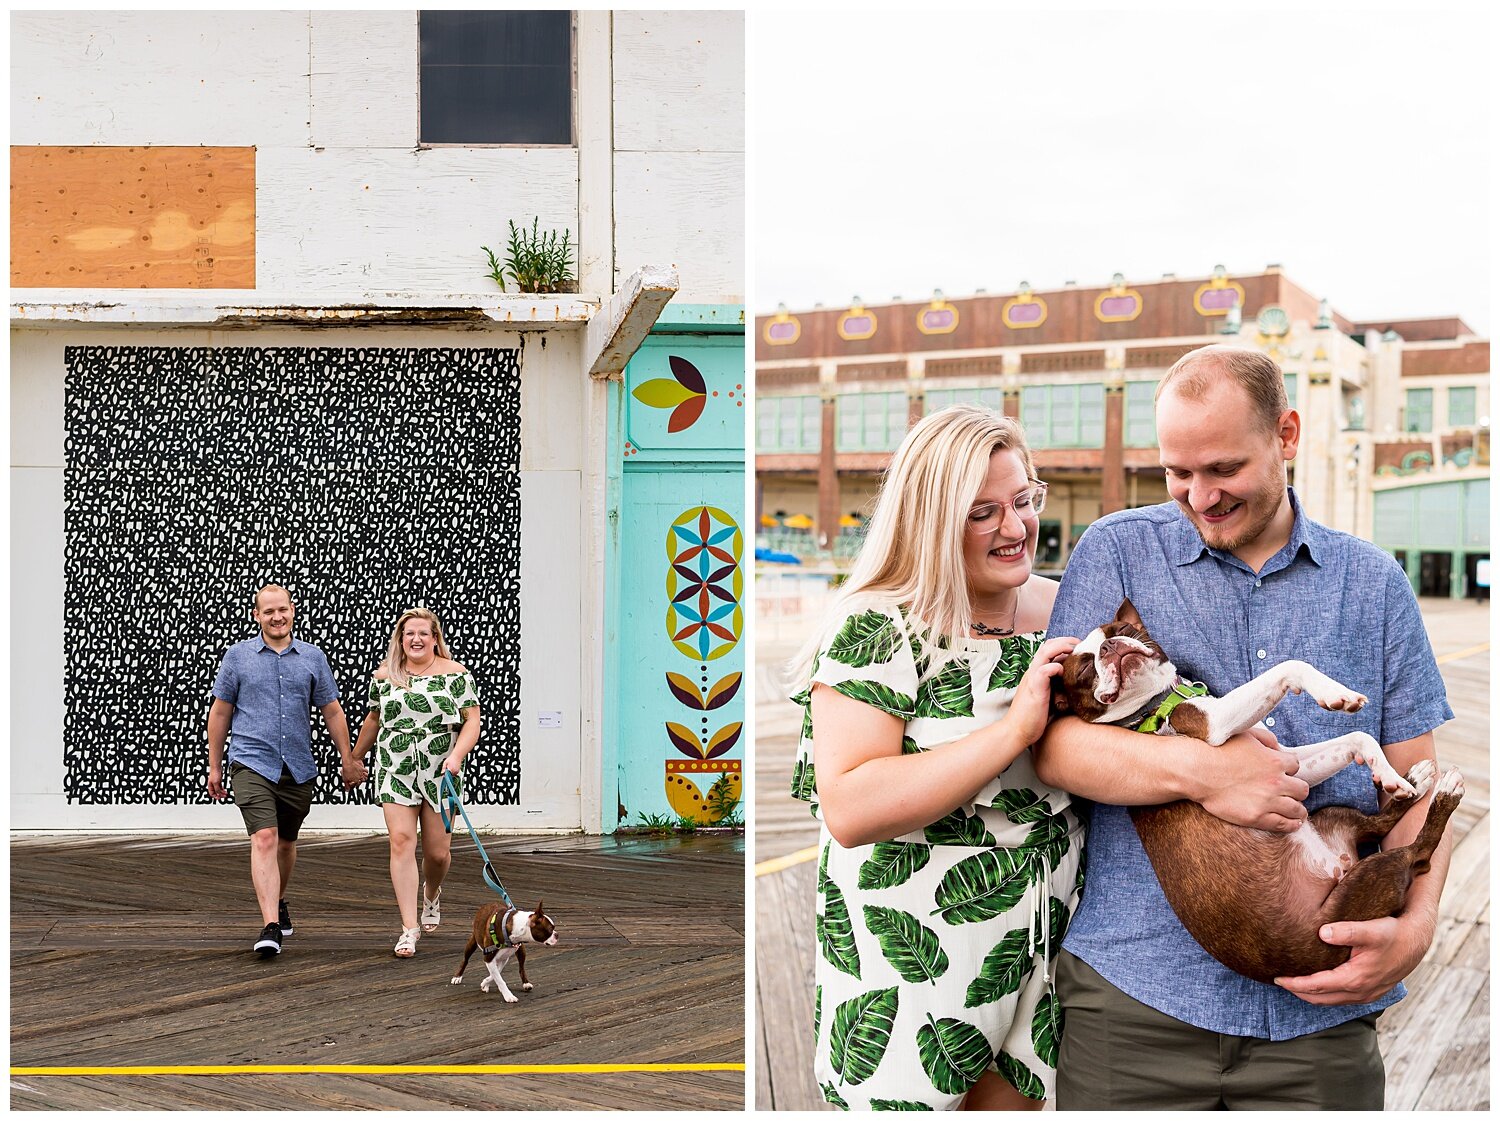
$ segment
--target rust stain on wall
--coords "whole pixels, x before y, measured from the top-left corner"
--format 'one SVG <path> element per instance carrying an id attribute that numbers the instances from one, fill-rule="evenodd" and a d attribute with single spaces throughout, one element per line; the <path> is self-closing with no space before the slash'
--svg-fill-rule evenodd
<path id="1" fill-rule="evenodd" d="M 255 148 L 248 147 L 11 146 L 11 284 L 17 287 L 255 289 Z"/>

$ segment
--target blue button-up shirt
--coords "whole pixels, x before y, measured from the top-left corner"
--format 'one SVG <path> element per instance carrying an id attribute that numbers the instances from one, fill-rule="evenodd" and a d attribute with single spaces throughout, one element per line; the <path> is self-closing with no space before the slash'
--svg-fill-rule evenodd
<path id="1" fill-rule="evenodd" d="M 252 769 L 274 783 L 280 780 L 284 766 L 299 784 L 313 779 L 317 771 L 311 751 L 311 708 L 322 708 L 340 696 L 325 655 L 316 646 L 293 639 L 289 647 L 280 653 L 267 646 L 260 635 L 233 645 L 226 653 L 213 685 L 213 696 L 234 706 L 230 732 L 229 759 Z"/>
<path id="2" fill-rule="evenodd" d="M 1083 636 L 1113 617 L 1127 595 L 1181 674 L 1222 695 L 1284 660 L 1301 659 L 1371 699 L 1356 715 L 1324 711 L 1305 695 L 1286 696 L 1265 721 L 1281 743 L 1301 746 L 1360 729 L 1385 746 L 1420 736 L 1453 717 L 1409 581 L 1392 557 L 1374 545 L 1310 521 L 1289 489 L 1295 517 L 1291 540 L 1256 573 L 1231 554 L 1208 548 L 1174 503 L 1111 514 L 1088 528 L 1069 560 L 1048 627 L 1051 635 Z M 1406 994 L 1402 985 L 1369 1005 L 1313 1006 L 1279 987 L 1249 980 L 1217 962 L 1187 933 L 1165 899 L 1126 809 L 1094 804 L 1086 851 L 1087 883 L 1063 945 L 1127 995 L 1186 1023 L 1225 1034 L 1281 1040 L 1316 1032 L 1387 1007 Z M 1378 801 L 1368 768 L 1353 764 L 1313 789 L 1305 804 L 1309 811 L 1334 803 L 1374 812 Z"/>

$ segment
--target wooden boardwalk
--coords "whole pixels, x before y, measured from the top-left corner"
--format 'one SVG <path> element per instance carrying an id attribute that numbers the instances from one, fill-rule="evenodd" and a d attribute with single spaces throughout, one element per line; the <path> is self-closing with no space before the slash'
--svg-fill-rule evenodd
<path id="1" fill-rule="evenodd" d="M 1489 606 L 1466 601 L 1421 600 L 1422 611 L 1457 719 L 1437 731 L 1439 761 L 1462 769 L 1467 793 L 1453 820 L 1455 851 L 1441 907 L 1439 931 L 1427 956 L 1407 982 L 1411 995 L 1381 1016 L 1379 1039 L 1387 1067 L 1386 1109 L 1489 1109 L 1489 983 L 1490 710 Z M 807 858 L 817 841 L 817 828 L 805 805 L 787 794 L 802 714 L 777 691 L 774 670 L 798 645 L 783 623 L 776 641 L 758 643 L 755 767 L 756 1047 L 754 1102 L 757 1109 L 828 1109 L 811 1077 L 812 978 L 817 949 L 813 937 L 814 861 Z"/>
<path id="2" fill-rule="evenodd" d="M 260 925 L 248 879 L 248 840 L 243 836 L 15 838 L 11 848 L 11 1103 L 12 1109 L 741 1109 L 745 1102 L 743 1070 L 688 1070 L 687 1065 L 745 1063 L 744 838 L 622 839 L 574 836 L 485 839 L 496 868 L 519 905 L 534 906 L 539 895 L 558 924 L 559 945 L 540 949 L 527 961 L 534 992 L 522 995 L 512 965 L 505 977 L 521 1000 L 512 1006 L 478 988 L 484 969 L 476 953 L 462 986 L 450 986 L 475 908 L 495 898 L 483 885 L 471 841 L 455 839 L 455 865 L 443 892 L 443 927 L 421 939 L 415 959 L 398 961 L 390 951 L 398 931 L 384 836 L 304 836 L 289 898 L 296 927 L 281 956 L 262 961 L 248 949 Z M 14 1073 L 24 1067 L 241 1066 L 265 1064 L 336 1066 L 646 1064 L 670 1069 L 568 1073 L 464 1074 L 348 1073 L 40 1076 Z"/>

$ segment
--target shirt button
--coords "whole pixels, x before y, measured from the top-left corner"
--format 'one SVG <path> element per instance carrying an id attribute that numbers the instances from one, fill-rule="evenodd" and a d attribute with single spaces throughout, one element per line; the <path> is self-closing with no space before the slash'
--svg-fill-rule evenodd
<path id="1" fill-rule="evenodd" d="M 1268 717 L 1265 721 L 1267 728 L 1273 728 L 1275 725 L 1275 718 Z"/>
<path id="2" fill-rule="evenodd" d="M 1262 582 L 1259 578 L 1255 582 L 1255 587 L 1258 588 L 1262 586 Z"/>
<path id="3" fill-rule="evenodd" d="M 1266 652 L 1263 648 L 1257 651 L 1257 657 L 1262 660 L 1266 658 Z"/>

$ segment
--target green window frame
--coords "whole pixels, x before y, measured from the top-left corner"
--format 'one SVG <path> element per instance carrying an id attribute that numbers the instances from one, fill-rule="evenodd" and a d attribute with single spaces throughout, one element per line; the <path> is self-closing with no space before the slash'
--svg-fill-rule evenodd
<path id="1" fill-rule="evenodd" d="M 1104 388 L 1102 383 L 1073 383 L 1056 385 L 1023 386 L 1021 393 L 1021 415 L 1030 445 L 1039 448 L 1097 448 L 1103 446 L 1104 415 Z"/>
<path id="2" fill-rule="evenodd" d="M 815 453 L 821 449 L 821 399 L 814 394 L 793 396 L 758 398 L 756 402 L 757 452 L 786 453 L 792 452 Z"/>
<path id="3" fill-rule="evenodd" d="M 970 404 L 984 407 L 1003 413 L 1003 391 L 998 387 L 970 387 L 966 388 L 939 388 L 927 389 L 924 394 L 924 415 L 931 414 L 955 404 Z"/>
<path id="4" fill-rule="evenodd" d="M 1403 430 L 1408 433 L 1424 433 L 1431 432 L 1433 428 L 1433 390 L 1427 389 L 1407 389 L 1405 396 L 1405 412 Z"/>
<path id="5" fill-rule="evenodd" d="M 1125 406 L 1124 427 L 1125 445 L 1131 447 L 1154 447 L 1157 443 L 1154 413 L 1156 382 L 1127 382 L 1125 389 Z"/>
<path id="6" fill-rule="evenodd" d="M 839 394 L 837 401 L 836 451 L 890 451 L 895 449 L 904 435 L 908 425 L 908 395 L 905 391 Z"/>
<path id="7" fill-rule="evenodd" d="M 1447 423 L 1449 427 L 1472 426 L 1476 423 L 1477 413 L 1477 387 L 1468 387 L 1451 387 L 1448 391 L 1448 410 Z"/>
<path id="8" fill-rule="evenodd" d="M 1295 373 L 1283 373 L 1286 394 L 1288 402 L 1288 407 L 1292 409 L 1297 409 L 1298 375 Z"/>

